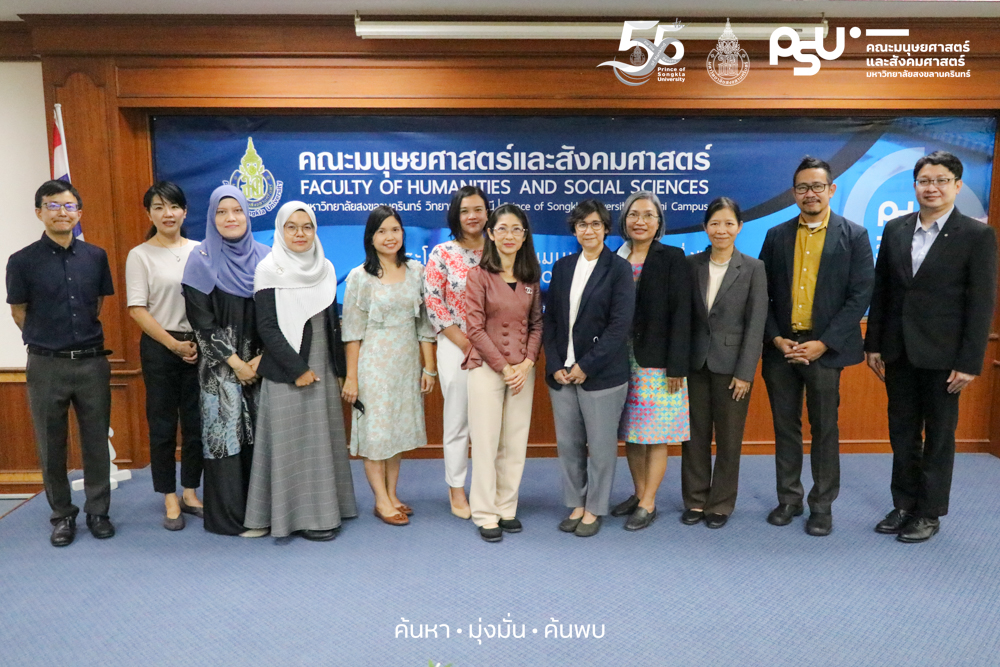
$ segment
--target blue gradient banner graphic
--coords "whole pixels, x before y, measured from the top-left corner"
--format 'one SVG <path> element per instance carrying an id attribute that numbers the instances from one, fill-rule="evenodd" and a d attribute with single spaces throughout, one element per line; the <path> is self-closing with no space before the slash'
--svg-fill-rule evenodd
<path id="1" fill-rule="evenodd" d="M 341 279 L 363 260 L 362 230 L 369 211 L 382 203 L 401 211 L 409 254 L 422 262 L 433 246 L 449 237 L 445 219 L 451 191 L 474 182 L 488 194 L 492 207 L 512 201 L 526 210 L 536 235 L 535 244 L 545 273 L 556 259 L 579 249 L 565 224 L 568 211 L 583 198 L 600 198 L 617 218 L 624 200 L 635 190 L 652 190 L 660 198 L 668 227 L 664 242 L 696 253 L 708 244 L 700 225 L 709 201 L 724 194 L 740 202 L 746 223 L 736 245 L 756 257 L 768 228 L 798 214 L 791 191 L 793 170 L 805 154 L 830 162 L 837 190 L 830 203 L 834 211 L 866 227 L 876 253 L 885 221 L 916 208 L 911 172 L 917 158 L 940 148 L 957 154 L 966 166 L 957 206 L 966 214 L 984 220 L 988 209 L 996 120 L 988 117 L 919 118 L 553 117 L 158 116 L 152 121 L 156 178 L 175 181 L 184 189 L 189 199 L 188 230 L 193 239 L 204 237 L 204 213 L 211 190 L 223 183 L 234 183 L 247 194 L 255 237 L 269 245 L 277 207 L 295 198 L 310 204 L 318 217 L 320 238 Z M 622 240 L 613 236 L 608 244 L 616 248 Z"/>

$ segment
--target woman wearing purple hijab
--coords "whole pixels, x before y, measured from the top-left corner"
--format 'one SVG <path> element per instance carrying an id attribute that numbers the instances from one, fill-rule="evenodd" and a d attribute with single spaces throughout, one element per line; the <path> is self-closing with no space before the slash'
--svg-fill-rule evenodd
<path id="1" fill-rule="evenodd" d="M 256 330 L 253 292 L 256 265 L 269 253 L 270 248 L 253 240 L 247 217 L 249 209 L 245 196 L 236 186 L 223 185 L 212 193 L 208 210 L 205 241 L 189 256 L 182 281 L 188 320 L 194 330 L 199 349 L 199 379 L 201 390 L 202 435 L 204 454 L 204 527 L 210 532 L 227 535 L 257 536 L 262 531 L 247 531 L 243 526 L 252 459 L 259 390 L 257 370 L 262 347 Z"/>

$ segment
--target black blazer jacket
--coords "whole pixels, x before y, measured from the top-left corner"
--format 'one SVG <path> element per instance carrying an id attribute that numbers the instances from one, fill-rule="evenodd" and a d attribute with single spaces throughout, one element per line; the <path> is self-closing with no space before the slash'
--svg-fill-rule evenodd
<path id="1" fill-rule="evenodd" d="M 576 362 L 588 377 L 581 387 L 588 391 L 604 389 L 621 385 L 628 381 L 630 373 L 626 343 L 633 318 L 635 303 L 635 288 L 629 263 L 605 247 L 602 251 L 584 289 L 573 330 L 574 353 Z M 582 252 L 559 259 L 554 265 L 543 314 L 543 340 L 546 362 L 546 382 L 556 391 L 564 386 L 555 381 L 553 374 L 564 367 L 569 338 L 570 291 L 577 262 L 582 256 Z"/>
<path id="2" fill-rule="evenodd" d="M 743 254 L 735 249 L 710 311 L 706 304 L 711 248 L 703 252 L 686 257 L 692 268 L 694 295 L 692 322 L 692 369 L 701 369 L 704 365 L 713 373 L 732 375 L 743 381 L 752 382 L 761 356 L 768 306 L 766 275 L 763 262 Z"/>
<path id="3" fill-rule="evenodd" d="M 690 363 L 691 312 L 692 295 L 690 268 L 681 249 L 653 241 L 646 257 L 636 291 L 636 305 L 632 331 L 633 352 L 638 365 L 645 368 L 665 368 L 669 377 L 684 377 L 688 375 Z"/>
<path id="4" fill-rule="evenodd" d="M 859 324 L 869 306 L 874 278 L 874 264 L 868 233 L 863 227 L 831 212 L 817 278 L 812 311 L 813 335 L 830 349 L 817 360 L 826 367 L 841 368 L 864 361 L 864 343 Z M 795 244 L 799 221 L 797 217 L 773 227 L 767 232 L 760 255 L 765 265 L 768 279 L 769 308 L 765 330 L 764 356 L 782 355 L 772 342 L 776 336 L 792 338 L 791 319 Z"/>
<path id="5" fill-rule="evenodd" d="M 996 297 L 997 245 L 995 232 L 991 227 L 962 214 L 955 208 L 938 235 L 917 272 L 913 276 L 911 246 L 917 223 L 918 213 L 911 213 L 888 222 L 884 228 L 876 269 L 875 285 L 868 322 L 865 351 L 881 353 L 884 362 L 892 362 L 905 355 L 914 366 L 927 369 L 950 370 L 976 375 L 981 374 Z"/>
<path id="6" fill-rule="evenodd" d="M 309 370 L 308 357 L 312 339 L 312 324 L 310 320 L 304 324 L 303 336 L 300 351 L 295 351 L 281 331 L 278 321 L 274 288 L 257 291 L 254 296 L 258 332 L 264 348 L 258 370 L 260 376 L 276 382 L 292 384 L 304 373 Z M 346 377 L 346 362 L 340 328 L 336 300 L 325 311 L 326 329 L 330 358 L 336 377 Z"/>

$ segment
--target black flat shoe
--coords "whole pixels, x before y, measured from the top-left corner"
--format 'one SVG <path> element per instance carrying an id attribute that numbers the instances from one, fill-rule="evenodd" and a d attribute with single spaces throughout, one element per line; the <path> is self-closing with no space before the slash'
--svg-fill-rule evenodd
<path id="1" fill-rule="evenodd" d="M 911 514 L 907 510 L 894 509 L 882 519 L 875 527 L 875 531 L 882 534 L 899 534 L 905 525 L 911 518 Z"/>
<path id="2" fill-rule="evenodd" d="M 193 506 L 186 504 L 182 497 L 179 497 L 179 504 L 181 512 L 186 514 L 190 514 L 199 518 L 204 518 L 204 508 Z"/>
<path id="3" fill-rule="evenodd" d="M 307 540 L 312 541 L 321 542 L 333 540 L 337 534 L 337 529 L 330 529 L 326 530 L 306 530 L 296 531 L 296 534 Z"/>
<path id="4" fill-rule="evenodd" d="M 806 524 L 805 531 L 812 536 L 828 536 L 832 530 L 832 514 L 828 513 L 823 513 L 811 512 Z"/>
<path id="5" fill-rule="evenodd" d="M 631 531 L 637 531 L 648 527 L 653 522 L 656 517 L 657 512 L 655 507 L 651 513 L 644 508 L 638 507 L 632 514 L 629 519 L 625 524 L 624 529 Z"/>
<path id="6" fill-rule="evenodd" d="M 906 543 L 918 543 L 925 542 L 939 532 L 940 526 L 940 520 L 924 517 L 911 518 L 906 524 L 897 537 L 898 541 Z"/>
<path id="7" fill-rule="evenodd" d="M 695 525 L 703 520 L 705 517 L 703 510 L 688 509 L 683 512 L 680 518 L 681 522 L 686 525 Z"/>
<path id="8" fill-rule="evenodd" d="M 767 518 L 767 522 L 776 526 L 785 526 L 791 523 L 793 518 L 802 515 L 804 510 L 802 505 L 792 505 L 783 503 L 778 505 L 775 509 L 770 512 Z"/>
<path id="9" fill-rule="evenodd" d="M 725 526 L 728 520 L 728 515 L 720 514 L 705 514 L 705 523 L 708 528 L 713 529 L 717 529 Z"/>
<path id="10" fill-rule="evenodd" d="M 628 499 L 617 505 L 612 509 L 610 513 L 612 516 L 619 517 L 629 515 L 635 511 L 639 504 L 639 500 L 637 496 L 631 495 Z"/>
<path id="11" fill-rule="evenodd" d="M 491 528 L 480 527 L 479 530 L 480 535 L 483 540 L 489 542 L 500 542 L 503 538 L 503 531 L 499 526 Z"/>
<path id="12" fill-rule="evenodd" d="M 573 533 L 581 522 L 582 521 L 582 517 L 574 519 L 570 518 L 564 519 L 559 525 L 558 527 L 560 531 L 568 533 Z"/>
<path id="13" fill-rule="evenodd" d="M 169 531 L 179 531 L 185 528 L 185 521 L 182 513 L 177 517 L 172 519 L 168 517 L 165 517 L 162 526 Z"/>
<path id="14" fill-rule="evenodd" d="M 498 526 L 502 531 L 510 533 L 517 533 L 521 532 L 523 528 L 521 522 L 515 518 L 510 519 L 499 519 Z"/>
<path id="15" fill-rule="evenodd" d="M 106 539 L 115 536 L 115 529 L 108 516 L 94 515 L 87 514 L 86 523 L 92 535 L 97 539 Z"/>
<path id="16" fill-rule="evenodd" d="M 601 517 L 597 516 L 595 521 L 589 524 L 581 522 L 579 523 L 574 532 L 575 535 L 581 537 L 590 537 L 597 534 L 599 532 L 601 525 Z"/>
<path id="17" fill-rule="evenodd" d="M 56 523 L 55 522 L 50 539 L 51 544 L 56 547 L 62 547 L 70 545 L 75 540 L 76 530 L 76 517 L 65 517 Z"/>

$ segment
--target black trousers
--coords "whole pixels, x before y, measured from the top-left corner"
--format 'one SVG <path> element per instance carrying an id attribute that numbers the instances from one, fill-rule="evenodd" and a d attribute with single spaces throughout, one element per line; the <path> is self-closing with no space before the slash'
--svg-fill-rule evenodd
<path id="1" fill-rule="evenodd" d="M 140 355 L 146 391 L 146 411 L 150 437 L 150 459 L 154 490 L 162 494 L 176 493 L 176 464 L 175 460 L 177 427 L 179 417 L 182 435 L 181 456 L 181 483 L 184 488 L 198 488 L 201 479 L 203 458 L 201 432 L 200 391 L 197 365 L 187 363 L 144 333 L 140 341 Z"/>
<path id="2" fill-rule="evenodd" d="M 803 394 L 804 390 L 812 438 L 810 461 L 814 484 L 808 496 L 810 511 L 817 513 L 829 513 L 833 502 L 839 494 L 840 482 L 838 411 L 841 368 L 824 367 L 818 360 L 808 365 L 788 363 L 777 350 L 768 350 L 763 357 L 762 375 L 767 388 L 775 432 L 777 494 L 779 503 L 798 505 L 803 503 L 804 490 L 800 480 L 803 456 L 802 426 L 801 421 Z"/>
<path id="3" fill-rule="evenodd" d="M 76 517 L 80 510 L 73 504 L 67 470 L 68 415 L 70 405 L 74 407 L 79 429 L 84 473 L 85 513 L 95 515 L 108 515 L 110 503 L 110 458 L 108 445 L 111 402 L 109 361 L 105 356 L 82 359 L 55 358 L 29 354 L 26 369 L 28 395 L 46 496 L 52 510 L 50 519 L 53 524 L 66 517 Z"/>
<path id="4" fill-rule="evenodd" d="M 704 367 L 689 374 L 688 382 L 690 413 L 691 439 L 683 444 L 681 477 L 683 501 L 687 509 L 700 508 L 706 513 L 729 515 L 733 512 L 737 495 L 742 441 L 749 403 L 749 394 L 739 402 L 732 398 L 733 390 L 728 387 L 734 376 L 714 373 Z M 716 457 L 713 469 L 711 449 L 714 430 L 716 444 Z"/>
<path id="5" fill-rule="evenodd" d="M 947 514 L 955 455 L 955 431 L 958 423 L 960 394 L 947 393 L 947 379 L 951 371 L 915 368 L 905 356 L 885 365 L 885 380 L 888 402 L 888 423 L 893 456 L 891 490 L 894 506 L 924 517 L 935 518 Z"/>

